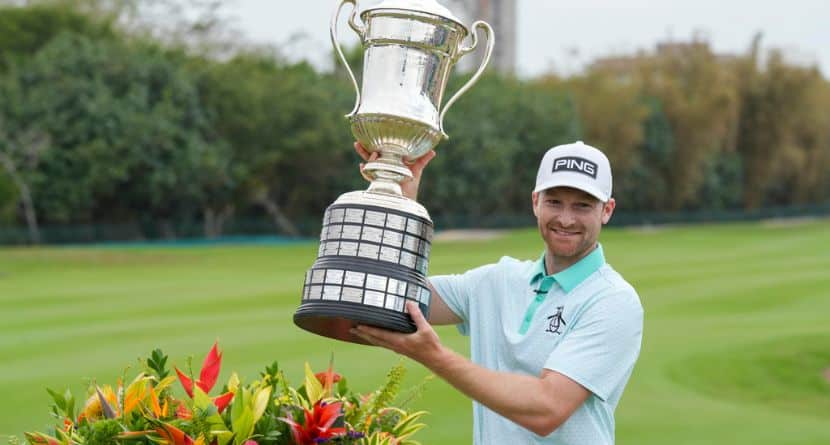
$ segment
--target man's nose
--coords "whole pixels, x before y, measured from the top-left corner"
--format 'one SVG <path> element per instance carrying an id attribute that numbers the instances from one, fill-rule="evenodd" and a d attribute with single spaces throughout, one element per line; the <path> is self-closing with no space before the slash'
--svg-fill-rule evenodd
<path id="1" fill-rule="evenodd" d="M 573 214 L 570 210 L 566 208 L 561 211 L 558 215 L 557 220 L 561 226 L 565 227 L 569 227 L 575 223 L 575 219 Z"/>

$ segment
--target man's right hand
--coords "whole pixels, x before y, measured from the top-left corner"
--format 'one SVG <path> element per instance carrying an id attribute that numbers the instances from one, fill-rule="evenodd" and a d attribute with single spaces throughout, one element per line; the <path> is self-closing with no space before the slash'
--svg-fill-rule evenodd
<path id="1" fill-rule="evenodd" d="M 436 155 L 435 150 L 431 150 L 424 155 L 413 162 L 404 164 L 412 171 L 413 178 L 408 180 L 404 180 L 400 185 L 404 196 L 413 200 L 416 200 L 420 182 L 423 171 L 426 166 Z M 361 175 L 368 180 L 370 180 L 363 171 L 367 162 L 371 162 L 378 158 L 379 154 L 376 152 L 370 154 L 359 142 L 355 142 L 354 146 L 356 151 L 365 162 L 360 164 L 360 169 Z"/>

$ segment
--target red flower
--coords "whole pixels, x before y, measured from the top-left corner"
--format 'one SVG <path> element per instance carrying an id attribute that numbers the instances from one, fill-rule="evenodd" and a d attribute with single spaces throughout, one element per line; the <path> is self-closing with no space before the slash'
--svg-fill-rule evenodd
<path id="1" fill-rule="evenodd" d="M 234 397 L 234 393 L 230 391 L 226 393 L 216 397 L 212 399 L 215 405 L 217 406 L 219 413 L 222 413 Z"/>
<path id="2" fill-rule="evenodd" d="M 215 386 L 220 370 L 222 356 L 218 349 L 218 342 L 216 342 L 211 349 L 205 359 L 202 366 L 199 378 L 194 384 L 207 394 Z M 175 366 L 175 370 L 181 383 L 189 397 L 193 398 L 194 381 L 186 375 Z M 212 399 L 217 407 L 220 413 L 227 407 L 233 397 L 233 392 L 228 392 Z"/>
<path id="3" fill-rule="evenodd" d="M 315 445 L 326 441 L 329 439 L 344 435 L 346 432 L 345 428 L 339 427 L 332 428 L 333 423 L 341 416 L 342 401 L 330 404 L 320 401 L 312 407 L 312 411 L 304 409 L 305 419 L 305 423 L 301 425 L 293 420 L 289 413 L 289 418 L 281 418 L 281 420 L 289 424 L 294 442 L 298 445 Z"/>
<path id="4" fill-rule="evenodd" d="M 221 365 L 221 354 L 218 350 L 218 342 L 213 345 L 205 359 L 200 372 L 200 377 L 195 384 L 206 393 L 209 393 L 215 384 L 218 376 Z M 176 367 L 174 368 L 187 394 L 192 398 L 194 382 Z"/>

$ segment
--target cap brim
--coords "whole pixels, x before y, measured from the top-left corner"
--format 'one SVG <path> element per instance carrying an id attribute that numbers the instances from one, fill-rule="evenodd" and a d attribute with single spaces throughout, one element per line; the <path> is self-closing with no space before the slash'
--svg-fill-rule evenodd
<path id="1" fill-rule="evenodd" d="M 550 180 L 537 185 L 533 192 L 536 193 L 552 188 L 559 187 L 567 187 L 577 189 L 585 192 L 595 197 L 602 202 L 608 202 L 609 197 L 592 184 L 588 183 L 582 183 L 578 181 L 556 180 Z"/>

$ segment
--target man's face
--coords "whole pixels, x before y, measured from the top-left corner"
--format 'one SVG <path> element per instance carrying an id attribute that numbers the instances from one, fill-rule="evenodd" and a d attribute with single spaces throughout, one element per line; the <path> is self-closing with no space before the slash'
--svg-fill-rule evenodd
<path id="1" fill-rule="evenodd" d="M 588 193 L 577 189 L 566 187 L 556 187 L 532 194 L 533 208 L 541 236 L 547 246 L 548 252 L 558 259 L 567 261 L 571 264 L 577 261 L 587 254 L 596 244 L 602 225 L 609 221 L 615 206 L 615 202 L 613 198 L 604 204 Z"/>

